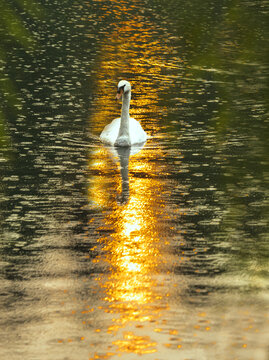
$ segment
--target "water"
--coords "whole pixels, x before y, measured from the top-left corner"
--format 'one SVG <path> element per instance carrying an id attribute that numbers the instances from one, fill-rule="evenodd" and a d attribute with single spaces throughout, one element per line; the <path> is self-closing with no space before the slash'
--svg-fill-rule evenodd
<path id="1" fill-rule="evenodd" d="M 133 360 L 139 358 L 156 360 L 201 359 L 268 360 L 268 137 L 268 110 L 266 78 L 268 67 L 265 62 L 268 34 L 266 30 L 266 2 L 194 1 L 171 1 L 88 2 L 40 3 L 38 7 L 25 9 L 4 6 L 1 16 L 22 27 L 17 33 L 2 30 L 1 77 L 2 104 L 1 117 L 1 260 L 0 265 L 1 293 L 0 358 L 39 360 L 116 359 Z M 116 84 L 123 77 L 132 83 L 131 115 L 140 121 L 150 138 L 142 148 L 117 151 L 99 144 L 98 137 L 104 126 L 120 113 L 120 105 L 115 100 Z"/>

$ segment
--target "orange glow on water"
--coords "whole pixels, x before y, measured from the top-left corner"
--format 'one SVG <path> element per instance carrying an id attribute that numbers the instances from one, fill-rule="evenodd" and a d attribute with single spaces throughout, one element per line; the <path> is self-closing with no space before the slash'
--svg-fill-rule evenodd
<path id="1" fill-rule="evenodd" d="M 165 204 L 159 195 L 163 192 L 163 185 L 157 174 L 165 172 L 163 162 L 155 160 L 163 158 L 162 150 L 155 147 L 153 152 L 144 149 L 130 157 L 128 166 L 125 170 L 116 151 L 101 146 L 93 155 L 89 165 L 94 172 L 89 188 L 89 201 L 103 209 L 104 219 L 100 228 L 101 234 L 99 241 L 102 248 L 101 262 L 105 263 L 108 271 L 96 278 L 104 294 L 103 299 L 107 305 L 107 312 L 112 316 L 107 330 L 109 334 L 117 334 L 117 340 L 111 342 L 119 355 L 124 352 L 143 354 L 155 352 L 157 344 L 147 334 L 141 334 L 144 325 L 153 324 L 152 333 L 156 335 L 156 323 L 168 306 L 167 301 L 168 293 L 163 291 L 163 281 L 160 277 L 165 261 L 162 255 L 162 246 L 167 245 L 160 238 L 160 227 L 165 226 L 162 218 Z M 104 126 L 120 115 L 120 105 L 115 103 L 113 89 L 116 91 L 117 81 L 126 76 L 132 85 L 132 95 L 130 115 L 140 122 L 143 127 L 150 136 L 159 132 L 158 107 L 160 87 L 150 86 L 145 79 L 150 75 L 152 79 L 162 79 L 161 85 L 171 81 L 169 71 L 177 67 L 178 59 L 165 63 L 159 55 L 170 50 L 164 44 L 151 35 L 156 30 L 151 22 L 143 23 L 138 16 L 124 21 L 118 21 L 112 33 L 100 45 L 99 64 L 95 87 L 98 92 L 94 104 L 95 110 L 90 117 L 90 124 L 94 124 L 93 132 L 99 135 Z M 125 12 L 126 3 L 121 2 L 119 7 L 112 8 L 115 18 Z"/>
<path id="2" fill-rule="evenodd" d="M 157 351 L 156 348 L 156 343 L 151 341 L 149 336 L 137 336 L 131 332 L 125 332 L 124 335 L 124 339 L 113 342 L 113 344 L 117 346 L 118 348 L 118 352 L 121 353 L 135 353 L 140 355 L 145 354 L 155 353 Z"/>
<path id="3" fill-rule="evenodd" d="M 162 184 L 153 176 L 148 177 L 147 168 L 153 170 L 150 164 L 150 158 L 145 157 L 153 153 L 143 150 L 129 158 L 129 173 L 128 177 L 129 189 L 128 201 L 121 203 L 117 200 L 118 194 L 124 186 L 120 171 L 119 159 L 111 155 L 109 148 L 97 152 L 92 168 L 98 168 L 99 173 L 89 192 L 90 200 L 103 207 L 109 204 L 111 210 L 105 212 L 104 224 L 101 229 L 109 229 L 109 236 L 104 236 L 99 239 L 102 250 L 102 259 L 109 271 L 96 279 L 104 294 L 103 300 L 107 303 L 107 312 L 113 316 L 107 330 L 108 333 L 121 333 L 122 338 L 113 342 L 113 346 L 117 348 L 117 353 L 128 352 L 139 354 L 152 353 L 156 351 L 156 343 L 147 335 L 136 334 L 136 330 L 141 328 L 139 324 L 155 323 L 167 308 L 166 294 L 161 294 L 162 283 L 157 276 L 164 263 L 161 253 L 162 244 L 159 238 L 159 224 L 163 210 L 163 205 L 159 195 L 162 191 Z M 112 162 L 115 170 L 111 178 L 107 175 Z"/>

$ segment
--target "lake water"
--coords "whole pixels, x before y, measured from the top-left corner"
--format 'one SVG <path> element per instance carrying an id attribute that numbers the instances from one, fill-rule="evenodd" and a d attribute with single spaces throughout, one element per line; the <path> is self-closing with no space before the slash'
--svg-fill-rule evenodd
<path id="1" fill-rule="evenodd" d="M 2 6 L 1 85 L 0 139 L 1 203 L 0 284 L 0 354 L 2 359 L 52 360 L 134 359 L 157 360 L 268 360 L 269 309 L 268 254 L 268 100 L 266 50 L 268 43 L 267 2 L 148 0 L 75 2 L 71 1 L 41 1 L 24 9 L 8 2 Z M 120 114 L 121 104 L 114 100 L 119 79 L 128 79 L 132 85 L 131 115 L 139 121 L 150 137 L 144 147 L 118 150 L 101 145 L 97 138 L 105 125 Z"/>

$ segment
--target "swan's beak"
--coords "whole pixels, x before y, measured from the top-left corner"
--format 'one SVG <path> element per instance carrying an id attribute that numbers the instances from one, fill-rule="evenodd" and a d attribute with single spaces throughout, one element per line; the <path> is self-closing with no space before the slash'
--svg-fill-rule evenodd
<path id="1" fill-rule="evenodd" d="M 116 98 L 118 100 L 122 97 L 123 91 L 123 89 L 120 89 L 117 91 Z"/>

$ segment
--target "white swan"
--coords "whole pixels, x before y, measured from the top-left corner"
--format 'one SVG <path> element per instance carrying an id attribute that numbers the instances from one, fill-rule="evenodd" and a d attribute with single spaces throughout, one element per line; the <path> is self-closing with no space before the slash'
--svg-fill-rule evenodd
<path id="1" fill-rule="evenodd" d="M 113 120 L 110 124 L 105 127 L 100 136 L 101 141 L 110 145 L 115 146 L 121 146 L 125 147 L 144 143 L 147 139 L 147 135 L 141 126 L 139 122 L 129 116 L 129 111 L 131 96 L 131 86 L 129 82 L 125 80 L 121 80 L 118 84 L 117 96 L 115 97 L 119 100 L 122 96 L 122 102 L 121 117 Z"/>

